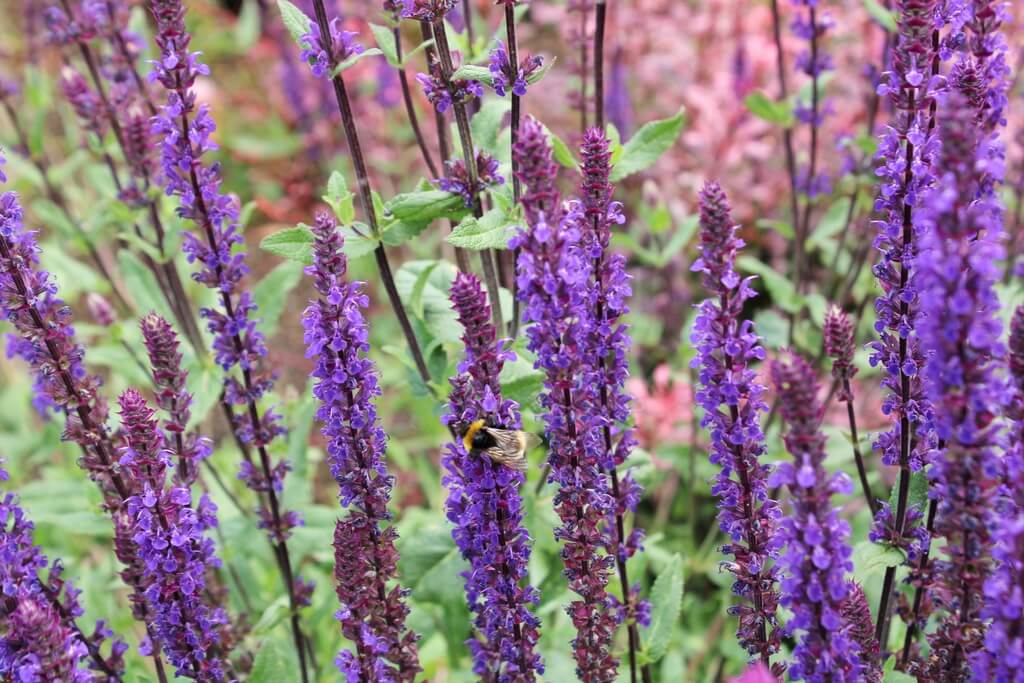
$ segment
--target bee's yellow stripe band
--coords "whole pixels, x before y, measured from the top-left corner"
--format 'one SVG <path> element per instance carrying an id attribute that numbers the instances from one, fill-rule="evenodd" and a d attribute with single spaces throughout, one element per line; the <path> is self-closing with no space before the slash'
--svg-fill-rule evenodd
<path id="1" fill-rule="evenodd" d="M 484 420 L 475 420 L 468 428 L 463 437 L 463 445 L 467 452 L 472 450 L 472 443 L 475 436 L 484 426 L 485 422 Z"/>

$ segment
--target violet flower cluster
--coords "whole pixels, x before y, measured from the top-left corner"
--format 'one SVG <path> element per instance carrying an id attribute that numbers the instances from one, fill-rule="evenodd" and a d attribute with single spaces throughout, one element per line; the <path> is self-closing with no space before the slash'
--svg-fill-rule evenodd
<path id="1" fill-rule="evenodd" d="M 853 483 L 842 471 L 829 475 L 824 466 L 826 440 L 820 429 L 823 407 L 818 397 L 819 389 L 814 368 L 800 356 L 792 354 L 771 364 L 771 376 L 778 393 L 781 413 L 788 427 L 783 439 L 794 461 L 780 463 L 768 482 L 772 486 L 787 485 L 791 495 L 792 515 L 782 518 L 778 535 L 787 548 L 780 561 L 785 570 L 781 583 L 781 604 L 793 611 L 785 629 L 798 637 L 788 675 L 795 680 L 846 682 L 853 683 L 863 680 L 864 665 L 859 644 L 842 614 L 851 590 L 845 575 L 853 570 L 852 551 L 848 543 L 850 528 L 830 502 L 832 494 L 849 494 Z"/>
<path id="2" fill-rule="evenodd" d="M 615 558 L 621 580 L 625 583 L 627 561 L 642 549 L 644 530 L 635 524 L 627 535 L 623 517 L 635 512 L 643 491 L 628 471 L 620 478 L 618 469 L 623 467 L 637 442 L 633 430 L 626 426 L 631 418 L 630 397 L 624 388 L 629 372 L 627 356 L 630 344 L 628 326 L 622 321 L 629 311 L 627 300 L 632 292 L 623 255 L 610 251 L 612 225 L 625 223 L 621 203 L 612 200 L 613 188 L 609 181 L 611 171 L 609 142 L 603 131 L 595 128 L 587 131 L 581 144 L 580 200 L 571 205 L 570 212 L 579 214 L 580 248 L 592 264 L 588 305 L 590 318 L 587 331 L 587 377 L 583 380 L 597 387 L 598 401 L 595 417 L 600 425 L 604 443 L 598 463 L 610 475 L 615 508 L 608 520 L 608 552 Z M 647 622 L 648 606 L 639 600 L 639 584 L 621 586 L 625 597 L 621 620 Z"/>
<path id="3" fill-rule="evenodd" d="M 577 371 L 591 361 L 587 345 L 590 320 L 589 291 L 592 263 L 579 245 L 584 214 L 577 203 L 566 215 L 553 197 L 549 212 L 528 210 L 528 224 L 510 241 L 510 248 L 518 251 L 517 267 L 518 295 L 523 304 L 523 323 L 532 323 L 526 328 L 527 346 L 536 356 L 535 367 L 545 372 L 544 390 L 539 397 L 549 450 L 550 481 L 559 485 L 553 502 L 561 523 L 555 530 L 555 538 L 563 543 L 561 554 L 569 586 L 579 597 L 566 607 L 577 633 L 573 646 L 577 676 L 584 681 L 615 681 L 618 662 L 611 651 L 618 620 L 607 587 L 614 559 L 603 550 L 610 545 L 607 532 L 615 530 L 607 521 L 615 515 L 615 502 L 608 477 L 601 464 L 605 453 L 600 414 L 600 393 L 585 373 Z M 532 197 L 556 187 L 557 170 L 544 129 L 532 116 L 523 121 L 514 151 L 525 197 Z"/>
<path id="4" fill-rule="evenodd" d="M 107 681 L 118 683 L 124 674 L 123 655 L 128 646 L 119 638 L 115 637 L 102 621 L 97 622 L 94 632 L 86 636 L 75 621 L 84 614 L 78 599 L 80 592 L 62 576 L 63 568 L 59 561 L 50 562 L 33 540 L 34 526 L 12 493 L 0 494 L 0 679 L 15 681 L 65 681 L 71 683 L 91 683 L 100 675 Z M 105 657 L 100 651 L 107 639 L 111 639 L 110 654 Z M 0 465 L 0 481 L 6 480 L 7 474 Z"/>
<path id="5" fill-rule="evenodd" d="M 994 197 L 980 192 L 977 156 L 985 142 L 978 134 L 974 111 L 959 93 L 952 93 L 943 101 L 941 175 L 919 217 L 923 232 L 915 276 L 919 293 L 925 300 L 945 303 L 919 312 L 917 326 L 923 347 L 929 352 L 924 374 L 926 392 L 932 406 L 934 430 L 945 447 L 934 452 L 928 471 L 929 495 L 939 501 L 934 532 L 947 540 L 942 559 L 935 559 L 929 595 L 942 615 L 937 631 L 929 636 L 931 655 L 926 665 L 932 676 L 967 676 L 971 668 L 967 658 L 982 646 L 981 612 L 985 577 L 990 570 L 990 536 L 988 522 L 998 482 L 1000 437 L 997 416 L 1008 399 L 1005 383 L 998 374 L 998 362 L 1004 355 L 998 299 L 993 286 L 1002 272 L 996 265 L 1003 257 L 1000 209 Z"/>
<path id="6" fill-rule="evenodd" d="M 453 538 L 471 568 L 463 574 L 468 604 L 474 615 L 475 635 L 468 640 L 477 676 L 495 676 L 497 681 L 518 682 L 533 681 L 544 669 L 537 651 L 540 620 L 529 610 L 539 602 L 539 592 L 526 581 L 530 551 L 529 536 L 523 524 L 523 504 L 519 489 L 526 480 L 522 472 L 495 462 L 480 453 L 468 452 L 459 439 L 449 444 L 442 458 L 447 495 L 446 506 L 448 520 L 454 525 Z M 515 358 L 506 341 L 498 341 L 488 302 L 479 280 L 473 274 L 459 273 L 451 289 L 451 299 L 461 325 L 466 356 L 458 365 L 458 374 L 450 380 L 452 387 L 444 422 L 458 435 L 477 419 L 504 429 L 519 429 L 521 420 L 516 402 L 502 398 L 499 375 L 505 363 Z"/>
<path id="7" fill-rule="evenodd" d="M 1002 460 L 1003 476 L 1003 489 L 993 508 L 990 523 L 994 568 L 984 583 L 984 604 L 980 618 L 990 621 L 984 637 L 984 647 L 971 658 L 971 665 L 978 679 L 1019 682 L 1024 678 L 1021 667 L 1024 662 L 1024 307 L 1017 307 L 1010 325 L 1008 356 L 1012 394 L 1005 413 L 1010 421 L 1006 452 Z"/>
<path id="8" fill-rule="evenodd" d="M 306 270 L 312 276 L 318 297 L 310 302 L 303 316 L 307 357 L 315 358 L 313 394 L 320 403 L 316 415 L 326 440 L 329 467 L 339 489 L 339 500 L 349 513 L 335 527 L 335 589 L 342 608 L 337 613 L 345 637 L 355 644 L 355 653 L 343 649 L 336 662 L 349 683 L 368 681 L 412 682 L 420 670 L 416 645 L 418 636 L 404 625 L 409 611 L 404 601 L 409 592 L 397 585 L 387 587 L 397 576 L 398 554 L 394 544 L 398 536 L 387 510 L 395 478 L 388 473 L 385 461 L 386 439 L 374 403 L 380 392 L 376 367 L 368 357 L 368 329 L 362 312 L 369 304 L 360 282 L 346 280 L 347 260 L 342 250 L 343 240 L 331 215 L 319 211 L 314 229 L 314 264 Z"/>
<path id="9" fill-rule="evenodd" d="M 468 102 L 475 98 L 483 97 L 483 87 L 479 81 L 466 79 L 453 79 L 450 84 L 446 81 L 440 61 L 433 59 L 429 65 L 429 74 L 419 73 L 416 78 L 423 88 L 425 96 L 438 112 L 444 113 L 454 104 Z"/>
<path id="10" fill-rule="evenodd" d="M 162 138 L 161 155 L 166 194 L 179 197 L 178 215 L 195 223 L 198 231 L 184 233 L 183 249 L 190 263 L 200 263 L 192 278 L 210 288 L 217 296 L 217 306 L 200 310 L 214 339 L 213 347 L 217 361 L 226 373 L 236 368 L 242 379 L 229 374 L 225 378 L 225 395 L 230 404 L 244 407 L 233 428 L 241 441 L 260 450 L 260 464 L 245 460 L 239 475 L 249 487 L 271 499 L 269 504 L 260 504 L 260 523 L 275 544 L 284 542 L 301 520 L 296 512 L 278 510 L 276 499 L 290 465 L 282 460 L 272 466 L 265 449 L 283 430 L 272 410 L 261 414 L 255 404 L 273 388 L 273 378 L 261 370 L 262 362 L 267 352 L 263 335 L 255 327 L 256 306 L 249 292 L 241 288 L 241 281 L 248 272 L 238 221 L 237 201 L 221 193 L 219 165 L 202 163 L 202 155 L 217 149 L 211 137 L 216 126 L 206 105 L 197 105 L 194 85 L 197 78 L 210 72 L 198 59 L 198 53 L 188 51 L 191 38 L 184 26 L 184 7 L 180 0 L 151 0 L 158 31 L 155 39 L 161 54 L 150 77 L 167 89 L 167 103 L 152 121 L 152 132 Z"/>
<path id="11" fill-rule="evenodd" d="M 529 80 L 543 65 L 543 57 L 531 55 L 524 56 L 518 65 L 512 65 L 506 46 L 499 40 L 496 47 L 491 51 L 489 61 L 489 69 L 491 76 L 491 84 L 497 95 L 504 97 L 509 89 L 515 95 L 520 97 L 525 96 Z"/>
<path id="12" fill-rule="evenodd" d="M 797 119 L 812 129 L 812 135 L 817 135 L 831 109 L 830 101 L 822 99 L 821 91 L 823 87 L 822 76 L 834 68 L 831 57 L 823 48 L 822 44 L 826 34 L 834 25 L 834 21 L 828 12 L 822 10 L 818 0 L 794 0 L 794 4 L 805 9 L 795 16 L 791 24 L 793 33 L 808 44 L 797 55 L 795 67 L 811 80 L 810 102 L 799 97 L 796 103 L 794 113 Z M 816 168 L 816 159 L 812 158 L 808 167 L 801 170 L 798 188 L 811 197 L 830 193 L 830 177 Z M 812 148 L 811 153 L 816 155 L 816 150 Z"/>
<path id="13" fill-rule="evenodd" d="M 456 4 L 456 0 L 401 0 L 404 6 L 401 17 L 426 22 L 435 22 L 444 18 L 447 14 Z"/>
<path id="14" fill-rule="evenodd" d="M 219 653 L 219 626 L 227 621 L 222 608 L 208 606 L 203 599 L 207 572 L 220 566 L 212 541 L 203 533 L 216 525 L 216 506 L 204 495 L 193 507 L 191 490 L 185 485 L 166 485 L 170 452 L 165 448 L 164 437 L 154 412 L 136 390 L 128 389 L 119 398 L 124 442 L 119 463 L 134 485 L 135 494 L 125 500 L 125 508 L 138 557 L 147 572 L 144 594 L 152 615 L 153 630 L 170 662 L 175 666 L 177 675 L 204 681 L 225 680 L 224 664 Z"/>
<path id="15" fill-rule="evenodd" d="M 177 335 L 167 320 L 154 312 L 142 317 L 140 326 L 152 373 L 156 403 L 165 415 L 164 427 L 166 446 L 177 462 L 174 476 L 177 483 L 187 487 L 195 482 L 201 462 L 210 456 L 212 449 L 212 441 L 188 430 L 193 398 L 186 388 L 187 374 L 182 367 L 182 356 Z"/>
<path id="16" fill-rule="evenodd" d="M 300 54 L 300 59 L 310 65 L 313 75 L 319 78 L 332 78 L 334 66 L 340 64 L 350 57 L 360 54 L 364 51 L 364 47 L 356 41 L 357 32 L 341 30 L 340 19 L 336 17 L 330 21 L 329 28 L 331 39 L 330 51 L 322 45 L 320 28 L 314 21 L 310 21 L 310 30 L 300 38 L 304 47 Z"/>
<path id="17" fill-rule="evenodd" d="M 775 616 L 778 602 L 777 573 L 774 563 L 780 548 L 777 531 L 779 512 L 777 503 L 769 497 L 767 483 L 770 468 L 760 460 L 767 451 L 759 417 L 767 409 L 762 397 L 765 391 L 751 365 L 766 357 L 751 321 L 742 318 L 743 304 L 755 296 L 750 277 L 742 280 L 735 270 L 735 258 L 745 242 L 736 235 L 738 226 L 733 222 L 726 194 L 716 182 L 707 182 L 700 192 L 700 256 L 690 270 L 702 273 L 702 284 L 712 297 L 699 304 L 691 340 L 698 353 L 690 365 L 698 371 L 699 386 L 695 399 L 705 410 L 700 425 L 710 432 L 710 460 L 720 468 L 711 490 L 718 500 L 718 522 L 730 541 L 721 551 L 733 558 L 725 564 L 735 578 L 732 590 L 743 602 L 730 608 L 730 613 L 740 618 L 737 636 L 742 647 L 765 663 L 779 648 Z"/>
<path id="18" fill-rule="evenodd" d="M 469 208 L 473 206 L 474 199 L 486 188 L 504 184 L 504 178 L 499 172 L 499 161 L 483 151 L 477 151 L 475 161 L 477 173 L 476 186 L 474 187 L 464 160 L 460 158 L 445 161 L 445 175 L 433 181 L 441 190 L 462 196 L 465 207 Z"/>

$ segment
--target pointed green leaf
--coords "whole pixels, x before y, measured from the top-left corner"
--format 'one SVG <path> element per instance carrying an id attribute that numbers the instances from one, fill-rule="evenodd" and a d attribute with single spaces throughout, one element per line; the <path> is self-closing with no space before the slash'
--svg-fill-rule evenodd
<path id="1" fill-rule="evenodd" d="M 268 338 L 277 331 L 288 295 L 297 285 L 301 279 L 303 272 L 302 264 L 292 261 L 287 261 L 278 265 L 260 280 L 252 289 L 253 299 L 258 308 L 257 314 L 261 321 L 260 329 Z"/>
<path id="2" fill-rule="evenodd" d="M 454 246 L 474 250 L 497 249 L 507 249 L 509 241 L 514 234 L 516 221 L 510 219 L 505 213 L 498 209 L 493 209 L 486 213 L 479 219 L 467 217 L 444 239 Z"/>
<path id="3" fill-rule="evenodd" d="M 400 65 L 397 54 L 397 47 L 394 34 L 391 28 L 372 23 L 369 25 L 377 45 L 384 55 L 390 65 L 400 68 Z"/>
<path id="4" fill-rule="evenodd" d="M 646 628 L 644 637 L 645 645 L 644 652 L 648 662 L 656 662 L 664 656 L 667 650 L 672 636 L 673 628 L 680 612 L 684 583 L 683 568 L 681 556 L 677 553 L 673 555 L 655 581 L 650 593 L 651 615 L 650 627 Z"/>
<path id="5" fill-rule="evenodd" d="M 756 116 L 770 123 L 788 128 L 794 125 L 795 121 L 792 109 L 792 105 L 788 102 L 779 102 L 770 98 L 764 93 L 760 91 L 755 91 L 748 94 L 744 101 L 749 111 Z"/>
<path id="6" fill-rule="evenodd" d="M 282 21 L 288 30 L 296 44 L 300 47 L 305 48 L 302 36 L 310 31 L 313 21 L 300 9 L 288 0 L 277 0 L 278 7 L 282 17 Z"/>
<path id="7" fill-rule="evenodd" d="M 644 125 L 625 143 L 619 163 L 611 170 L 610 180 L 618 181 L 653 165 L 661 155 L 671 147 L 679 137 L 685 122 L 685 110 L 681 108 L 676 114 L 669 118 L 653 121 Z"/>
<path id="8" fill-rule="evenodd" d="M 338 171 L 333 171 L 328 179 L 327 192 L 322 198 L 332 209 L 339 222 L 343 224 L 350 224 L 355 218 L 354 196 L 348 189 L 343 174 Z"/>
<path id="9" fill-rule="evenodd" d="M 452 80 L 472 80 L 479 81 L 490 86 L 492 83 L 492 77 L 488 67 L 470 64 L 466 64 L 459 67 L 452 75 Z"/>
<path id="10" fill-rule="evenodd" d="M 313 236 L 308 226 L 301 224 L 293 228 L 289 228 L 270 234 L 261 241 L 259 248 L 287 259 L 301 262 L 308 265 L 312 263 L 312 254 Z"/>
<path id="11" fill-rule="evenodd" d="M 369 48 L 352 55 L 336 66 L 332 72 L 331 78 L 334 78 L 360 61 L 365 58 L 384 54 L 379 48 Z"/>
<path id="12" fill-rule="evenodd" d="M 437 218 L 446 217 L 460 217 L 468 211 L 461 196 L 439 190 L 425 190 L 425 191 L 406 193 L 395 196 L 386 206 L 389 213 L 398 219 L 412 223 L 420 223 L 429 222 Z"/>

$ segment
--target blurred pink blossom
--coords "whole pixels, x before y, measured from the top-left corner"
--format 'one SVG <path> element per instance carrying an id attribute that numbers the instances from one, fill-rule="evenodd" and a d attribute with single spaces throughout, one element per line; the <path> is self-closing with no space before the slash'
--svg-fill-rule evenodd
<path id="1" fill-rule="evenodd" d="M 692 437 L 693 399 L 691 386 L 682 377 L 673 374 L 672 368 L 664 363 L 655 368 L 650 383 L 640 378 L 630 378 L 627 382 L 627 390 L 635 397 L 636 435 L 641 446 L 650 453 L 658 464 L 655 454 L 659 446 L 688 443 Z"/>

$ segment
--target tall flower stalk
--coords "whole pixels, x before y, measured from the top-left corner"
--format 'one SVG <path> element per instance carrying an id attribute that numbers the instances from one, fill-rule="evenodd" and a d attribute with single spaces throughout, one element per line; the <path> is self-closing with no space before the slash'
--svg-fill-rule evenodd
<path id="1" fill-rule="evenodd" d="M 167 472 L 170 461 L 163 434 L 154 412 L 136 390 L 128 389 L 119 397 L 124 443 L 118 464 L 133 481 L 135 493 L 124 502 L 128 529 L 147 574 L 146 600 L 153 614 L 153 628 L 177 675 L 201 681 L 225 681 L 225 662 L 221 657 L 219 627 L 227 621 L 222 608 L 209 608 L 203 597 L 208 570 L 221 566 L 212 542 L 204 533 L 216 524 L 216 507 L 204 494 L 194 506 L 189 486 L 180 484 L 168 486 Z"/>
<path id="2" fill-rule="evenodd" d="M 313 0 L 316 21 L 311 23 L 310 32 L 304 36 L 304 41 L 315 62 L 324 61 L 330 68 L 321 75 L 329 76 L 333 87 L 357 181 L 360 203 L 373 237 L 380 237 L 380 229 L 372 195 L 371 185 L 342 71 L 334 74 L 337 65 L 352 51 L 353 36 L 349 35 L 348 43 L 344 42 L 345 34 L 337 30 L 337 26 L 330 21 L 323 0 Z M 390 264 L 382 242 L 373 250 L 377 268 L 392 308 L 397 318 L 419 374 L 425 386 L 432 387 L 429 370 L 396 286 Z"/>
<path id="3" fill-rule="evenodd" d="M 261 412 L 258 401 L 272 389 L 274 379 L 261 368 L 266 351 L 263 335 L 257 330 L 255 320 L 256 306 L 250 293 L 241 287 L 241 281 L 248 271 L 238 224 L 237 202 L 220 192 L 219 166 L 203 164 L 202 155 L 216 148 L 210 136 L 216 127 L 208 107 L 197 104 L 194 86 L 197 77 L 209 71 L 188 48 L 191 38 L 184 25 L 185 8 L 180 0 L 151 0 L 150 6 L 157 23 L 156 41 L 161 54 L 150 77 L 167 89 L 167 102 L 152 122 L 152 132 L 162 137 L 161 156 L 166 193 L 179 197 L 179 215 L 195 224 L 197 232 L 185 232 L 183 248 L 190 262 L 199 262 L 199 270 L 192 276 L 215 293 L 218 305 L 200 310 L 214 339 L 213 348 L 217 361 L 225 372 L 225 394 L 229 403 L 241 407 L 243 412 L 236 416 L 234 429 L 240 441 L 257 450 L 258 462 L 245 455 L 239 475 L 260 498 L 260 527 L 267 530 L 289 599 L 293 634 L 303 682 L 309 681 L 305 638 L 301 632 L 298 610 L 307 601 L 310 587 L 294 576 L 287 541 L 292 529 L 302 522 L 297 513 L 282 509 L 279 497 L 289 465 L 286 461 L 273 462 L 267 447 L 283 430 L 272 411 Z"/>
<path id="4" fill-rule="evenodd" d="M 449 444 L 441 460 L 448 494 L 445 506 L 455 542 L 471 567 L 464 574 L 466 593 L 477 633 L 467 641 L 474 661 L 474 673 L 481 677 L 525 683 L 543 672 L 542 662 L 536 651 L 540 621 L 529 609 L 539 602 L 539 592 L 526 581 L 530 549 L 529 536 L 523 525 L 523 503 L 519 490 L 526 478 L 522 472 L 495 462 L 482 453 L 467 451 L 460 439 Z M 451 299 L 461 325 L 466 356 L 458 365 L 458 373 L 454 378 L 444 421 L 457 435 L 477 419 L 509 430 L 521 427 L 518 404 L 502 397 L 499 375 L 504 363 L 515 358 L 505 341 L 498 341 L 487 299 L 479 281 L 473 274 L 459 273 L 452 287 Z"/>
<path id="5" fill-rule="evenodd" d="M 937 0 L 901 0 L 896 4 L 899 12 L 899 38 L 892 52 L 893 68 L 884 75 L 878 92 L 888 96 L 895 113 L 876 155 L 881 186 L 874 208 L 881 218 L 876 222 L 878 233 L 873 244 L 882 256 L 873 271 L 884 293 L 875 301 L 879 339 L 871 344 L 870 364 L 884 368 L 883 387 L 889 392 L 881 407 L 892 423 L 890 430 L 881 434 L 874 444 L 886 465 L 900 467 L 896 511 L 883 504 L 877 514 L 892 517 L 897 546 L 906 535 L 911 471 L 921 469 L 928 451 L 934 446 L 934 437 L 928 426 L 930 409 L 923 391 L 920 373 L 925 360 L 913 325 L 920 299 L 912 277 L 917 238 L 915 216 L 935 179 L 932 167 L 938 146 L 931 107 L 942 81 L 931 73 L 939 61 L 937 30 L 940 20 Z M 885 643 L 896 567 L 886 568 L 876 622 L 876 639 Z"/>
<path id="6" fill-rule="evenodd" d="M 928 357 L 924 372 L 925 387 L 932 406 L 934 429 L 944 447 L 933 454 L 928 472 L 931 494 L 938 502 L 934 533 L 947 540 L 942 559 L 933 560 L 930 596 L 941 616 L 937 631 L 928 637 L 932 655 L 919 665 L 925 677 L 969 677 L 971 655 L 983 646 L 983 583 L 991 568 L 991 535 L 988 523 L 998 486 L 999 411 L 1009 398 L 997 367 L 1005 352 L 1000 337 L 1002 331 L 994 285 L 1000 275 L 996 264 L 1003 258 L 1001 212 L 995 199 L 979 192 L 982 181 L 975 169 L 988 141 L 978 137 L 974 112 L 964 99 L 953 93 L 944 101 L 942 175 L 920 217 L 924 227 L 916 284 L 922 298 L 949 303 L 920 312 L 917 328 Z"/>
<path id="7" fill-rule="evenodd" d="M 98 621 L 92 635 L 86 635 L 75 621 L 84 614 L 78 599 L 80 592 L 62 576 L 64 568 L 59 560 L 51 562 L 33 540 L 34 525 L 12 493 L 0 495 L 0 595 L 5 596 L 0 602 L 0 679 L 22 681 L 45 680 L 90 683 L 100 677 L 110 683 L 118 683 L 124 675 L 123 655 L 128 646 L 110 631 L 103 621 Z M 111 639 L 110 654 L 105 656 L 101 651 L 107 639 Z M 8 477 L 0 462 L 0 482 Z"/>
<path id="8" fill-rule="evenodd" d="M 630 417 L 630 398 L 624 387 L 629 372 L 627 357 L 630 340 L 623 318 L 628 312 L 628 301 L 631 291 L 623 255 L 610 252 L 611 225 L 625 222 L 621 204 L 612 200 L 613 188 L 609 181 L 611 169 L 609 143 L 603 130 L 594 128 L 587 131 L 581 145 L 580 201 L 574 206 L 580 213 L 580 246 L 591 265 L 587 343 L 589 381 L 598 389 L 597 408 L 603 441 L 603 452 L 599 459 L 600 466 L 609 474 L 615 507 L 609 522 L 614 527 L 614 534 L 609 534 L 609 552 L 614 556 L 624 601 L 624 614 L 628 635 L 631 680 L 635 681 L 638 668 L 637 655 L 641 647 L 637 620 L 643 618 L 638 586 L 629 583 L 627 561 L 641 548 L 644 532 L 636 525 L 627 534 L 626 517 L 634 514 L 643 490 L 628 473 L 620 477 L 619 468 L 623 467 L 636 443 L 632 430 L 626 425 Z M 649 664 L 638 665 L 646 682 L 651 676 Z"/>
<path id="9" fill-rule="evenodd" d="M 528 223 L 509 244 L 519 255 L 517 262 L 518 295 L 523 303 L 528 348 L 536 355 L 535 366 L 545 373 L 545 391 L 539 396 L 549 449 L 550 480 L 559 486 L 553 502 L 561 523 L 554 536 L 563 543 L 562 558 L 570 588 L 580 597 L 566 607 L 578 634 L 572 643 L 577 675 L 582 682 L 616 681 L 618 662 L 611 652 L 617 621 L 607 586 L 615 561 L 605 550 L 609 544 L 607 520 L 615 516 L 615 502 L 607 473 L 600 467 L 604 451 L 598 393 L 586 374 L 576 371 L 588 362 L 587 327 L 589 323 L 588 296 L 591 263 L 580 247 L 582 211 L 577 204 L 568 215 L 555 205 L 550 213 L 531 212 Z M 527 196 L 535 196 L 537 187 L 554 188 L 557 171 L 545 132 L 537 120 L 527 117 L 523 125 L 521 142 L 514 148 Z"/>
<path id="10" fill-rule="evenodd" d="M 702 273 L 703 287 L 713 296 L 700 304 L 691 340 L 698 352 L 691 365 L 698 370 L 700 386 L 695 398 L 705 411 L 700 425 L 710 432 L 711 462 L 721 468 L 711 489 L 718 499 L 718 524 L 731 541 L 721 549 L 733 558 L 726 565 L 734 576 L 733 593 L 742 600 L 729 611 L 740 619 L 736 637 L 747 652 L 768 668 L 771 656 L 779 650 L 776 616 L 778 601 L 776 561 L 781 545 L 777 531 L 779 512 L 777 503 L 769 497 L 767 482 L 770 468 L 760 460 L 767 450 L 759 418 L 765 411 L 764 388 L 751 365 L 766 357 L 752 323 L 742 317 L 744 303 L 756 295 L 749 279 L 741 279 L 735 270 L 735 258 L 744 244 L 737 234 L 725 193 L 717 183 L 708 182 L 700 192 L 700 257 L 690 269 Z"/>
<path id="11" fill-rule="evenodd" d="M 994 569 L 985 582 L 982 619 L 991 620 L 984 638 L 984 646 L 971 657 L 971 665 L 979 680 L 1020 681 L 1021 675 L 1020 663 L 1024 647 L 1024 579 L 1024 330 L 1024 307 L 1017 307 L 1011 321 L 1008 353 L 1011 394 L 1006 414 L 1010 421 L 1006 452 L 1002 461 L 1003 487 L 992 509 L 990 523 Z"/>
<path id="12" fill-rule="evenodd" d="M 833 494 L 850 494 L 853 487 L 849 478 L 842 471 L 829 475 L 824 467 L 826 439 L 820 429 L 823 407 L 818 397 L 819 389 L 813 368 L 801 356 L 793 355 L 773 362 L 771 368 L 772 379 L 778 393 L 783 417 L 789 428 L 783 438 L 794 461 L 781 463 L 771 476 L 771 486 L 787 485 L 791 495 L 792 514 L 784 518 L 780 526 L 780 539 L 787 547 L 781 561 L 786 573 L 781 583 L 781 603 L 794 613 L 785 628 L 798 637 L 788 674 L 795 680 L 847 682 L 864 681 L 866 663 L 862 660 L 860 646 L 849 623 L 842 616 L 852 589 L 845 575 L 853 570 L 852 551 L 848 543 L 850 528 L 830 502 Z"/>
<path id="13" fill-rule="evenodd" d="M 380 394 L 376 366 L 366 357 L 369 350 L 367 325 L 362 312 L 369 303 L 360 283 L 346 281 L 347 263 L 334 219 L 324 211 L 316 215 L 314 263 L 307 271 L 313 278 L 318 298 L 309 303 L 303 318 L 308 357 L 315 358 L 313 393 L 320 403 L 316 414 L 326 440 L 330 470 L 339 488 L 339 501 L 349 512 L 335 526 L 335 589 L 342 608 L 337 613 L 345 637 L 355 644 L 355 653 L 343 649 L 336 662 L 350 683 L 390 680 L 411 683 L 420 670 L 415 642 L 418 636 L 404 626 L 409 610 L 404 601 L 410 591 L 388 584 L 397 578 L 396 532 L 388 506 L 394 481 L 385 464 L 386 435 L 381 427 L 374 402 Z"/>

